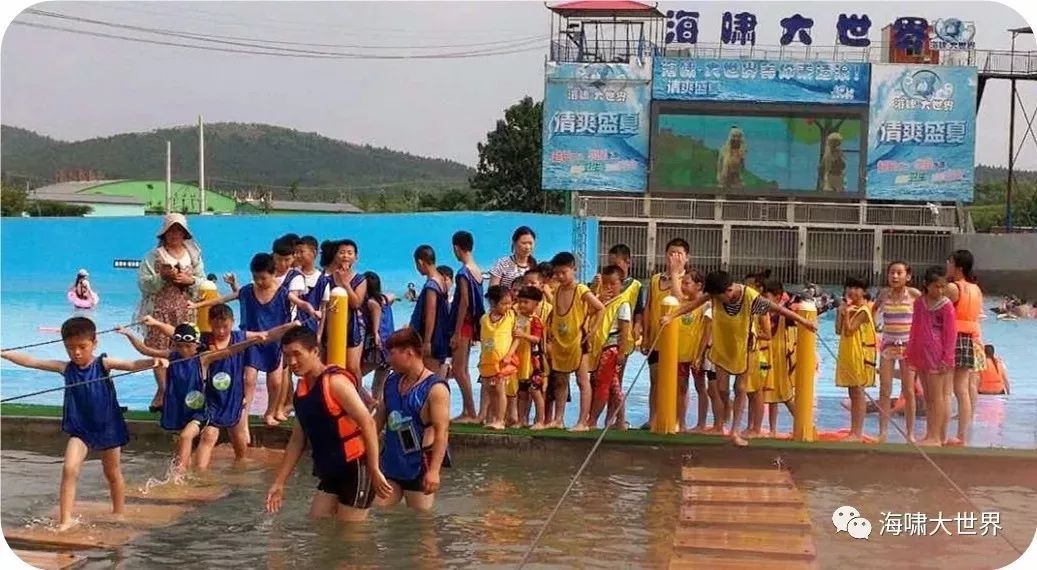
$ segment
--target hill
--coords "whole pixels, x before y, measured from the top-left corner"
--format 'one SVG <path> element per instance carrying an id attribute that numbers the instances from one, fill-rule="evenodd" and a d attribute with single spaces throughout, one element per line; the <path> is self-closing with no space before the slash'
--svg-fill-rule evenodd
<path id="1" fill-rule="evenodd" d="M 468 189 L 467 177 L 473 172 L 467 166 L 448 160 L 421 157 L 388 149 L 342 142 L 317 134 L 264 124 L 214 123 L 205 125 L 206 178 L 210 187 L 223 190 L 254 189 L 272 190 L 277 197 L 316 201 L 340 197 L 351 190 L 383 190 L 391 192 L 437 192 Z M 165 141 L 172 142 L 172 177 L 180 181 L 197 181 L 198 148 L 196 127 L 187 126 L 136 133 L 128 133 L 73 142 L 59 141 L 22 128 L 3 125 L 0 131 L 0 159 L 7 178 L 30 178 L 48 182 L 61 170 L 87 169 L 99 171 L 106 178 L 162 179 L 165 173 Z"/>

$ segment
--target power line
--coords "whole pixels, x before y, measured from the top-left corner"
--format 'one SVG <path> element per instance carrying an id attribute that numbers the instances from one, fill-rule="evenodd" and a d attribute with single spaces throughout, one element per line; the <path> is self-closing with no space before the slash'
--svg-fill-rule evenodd
<path id="1" fill-rule="evenodd" d="M 348 59 L 361 60 L 365 59 L 380 60 L 445 59 L 466 59 L 523 53 L 542 50 L 542 46 L 532 46 L 507 50 L 443 54 L 391 55 L 361 54 L 335 54 L 295 53 L 269 48 L 265 51 L 182 43 L 112 34 L 15 20 L 11 24 L 23 26 L 95 37 L 149 44 L 217 52 L 253 55 L 262 55 L 302 59 L 344 60 Z"/>
<path id="2" fill-rule="evenodd" d="M 393 49 L 400 50 L 401 46 L 353 44 L 331 44 L 269 40 L 263 38 L 204 34 L 164 28 L 156 28 L 94 19 L 35 9 L 26 9 L 25 13 L 33 15 L 130 30 L 211 42 L 250 47 L 281 50 L 300 53 L 310 53 L 324 55 L 339 55 L 341 52 L 325 52 L 278 47 L 286 45 L 333 48 L 368 49 L 380 50 Z M 486 47 L 491 50 L 516 47 L 534 42 L 543 42 L 550 38 L 542 34 L 502 40 L 472 43 L 448 44 L 429 44 L 405 46 L 405 49 L 432 49 Z"/>

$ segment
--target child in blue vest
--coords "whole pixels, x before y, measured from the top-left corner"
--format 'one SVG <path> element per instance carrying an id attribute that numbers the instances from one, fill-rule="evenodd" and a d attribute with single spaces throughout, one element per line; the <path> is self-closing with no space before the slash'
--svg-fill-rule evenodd
<path id="1" fill-rule="evenodd" d="M 10 351 L 0 352 L 0 357 L 20 366 L 61 374 L 66 385 L 62 415 L 62 429 L 69 437 L 65 452 L 60 490 L 58 530 L 63 531 L 73 526 L 72 512 L 80 469 L 90 450 L 100 452 L 104 475 L 108 483 L 115 515 L 123 515 L 125 486 L 120 463 L 121 449 L 129 440 L 128 430 L 117 399 L 114 382 L 109 376 L 113 370 L 132 372 L 168 366 L 168 361 L 161 358 L 150 358 L 132 361 L 111 358 L 103 353 L 99 356 L 94 355 L 97 343 L 95 323 L 84 317 L 73 317 L 62 324 L 61 335 L 69 360 L 65 361 L 39 359 L 23 353 Z"/>
<path id="2" fill-rule="evenodd" d="M 265 333 L 254 333 L 246 340 L 220 348 L 211 347 L 206 344 L 196 326 L 190 323 L 183 323 L 175 327 L 146 316 L 142 319 L 144 325 L 154 328 L 172 339 L 174 348 L 170 350 L 159 350 L 148 347 L 130 331 L 121 328 L 117 331 L 126 336 L 135 349 L 143 355 L 170 359 L 160 424 L 163 429 L 179 433 L 174 470 L 182 475 L 190 466 L 192 447 L 196 439 L 203 434 L 210 424 L 210 409 L 207 402 L 212 392 L 230 391 L 234 383 L 228 374 L 216 376 L 208 374 L 213 363 L 226 359 L 233 359 L 250 347 L 267 341 Z M 200 445 L 199 449 L 207 447 L 206 453 L 210 454 L 217 438 L 209 437 L 211 445 Z M 215 309 L 224 305 L 219 305 L 210 309 L 210 313 Z"/>
<path id="3" fill-rule="evenodd" d="M 392 308 L 395 299 L 392 294 L 383 294 L 380 277 L 375 272 L 367 272 L 364 274 L 366 281 L 367 299 L 364 311 L 364 317 L 367 322 L 362 363 L 362 372 L 365 376 L 373 370 L 374 374 L 371 393 L 375 400 L 381 401 L 384 383 L 389 371 L 388 364 L 388 352 L 384 344 L 395 330 Z"/>
<path id="4" fill-rule="evenodd" d="M 192 308 L 202 308 L 238 299 L 243 317 L 241 327 L 243 331 L 261 332 L 292 322 L 291 308 L 292 304 L 287 287 L 279 286 L 275 277 L 275 264 L 271 254 L 257 253 L 251 261 L 252 283 L 243 286 L 235 292 L 217 299 L 191 304 Z M 282 385 L 280 345 L 275 342 L 248 348 L 245 372 L 245 390 L 246 410 L 251 404 L 259 371 L 266 373 L 266 379 L 268 399 L 264 420 L 267 425 L 276 425 L 287 419 L 279 404 Z M 308 305 L 297 304 L 305 310 L 313 308 Z M 310 318 L 318 318 L 320 314 L 310 313 Z"/>
<path id="5" fill-rule="evenodd" d="M 414 252 L 415 265 L 418 272 L 426 277 L 426 281 L 417 298 L 410 322 L 410 326 L 422 340 L 422 354 L 426 367 L 440 374 L 445 361 L 450 355 L 450 346 L 449 311 L 446 292 L 441 283 L 441 276 L 436 269 L 436 258 L 434 249 L 429 245 L 420 245 Z"/>

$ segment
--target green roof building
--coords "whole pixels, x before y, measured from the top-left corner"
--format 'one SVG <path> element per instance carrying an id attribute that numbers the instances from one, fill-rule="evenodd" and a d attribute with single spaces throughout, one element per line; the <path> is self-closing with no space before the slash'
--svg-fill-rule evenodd
<path id="1" fill-rule="evenodd" d="M 118 180 L 114 181 L 102 182 L 78 192 L 82 194 L 95 194 L 134 197 L 143 200 L 148 212 L 164 212 L 166 199 L 165 182 L 160 180 Z M 196 185 L 174 182 L 171 186 L 172 200 L 171 211 L 183 213 L 199 213 L 200 200 L 199 189 Z M 210 190 L 206 190 L 206 211 L 218 214 L 233 214 L 236 210 L 236 203 L 232 197 Z"/>

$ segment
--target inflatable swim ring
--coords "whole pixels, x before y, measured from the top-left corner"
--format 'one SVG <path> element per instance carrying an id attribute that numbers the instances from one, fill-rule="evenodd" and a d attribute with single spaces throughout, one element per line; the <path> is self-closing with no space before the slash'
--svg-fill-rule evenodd
<path id="1" fill-rule="evenodd" d="M 99 298 L 95 291 L 90 290 L 90 297 L 87 299 L 83 299 L 77 296 L 73 288 L 70 288 L 67 292 L 67 300 L 77 309 L 92 309 L 98 304 Z"/>

